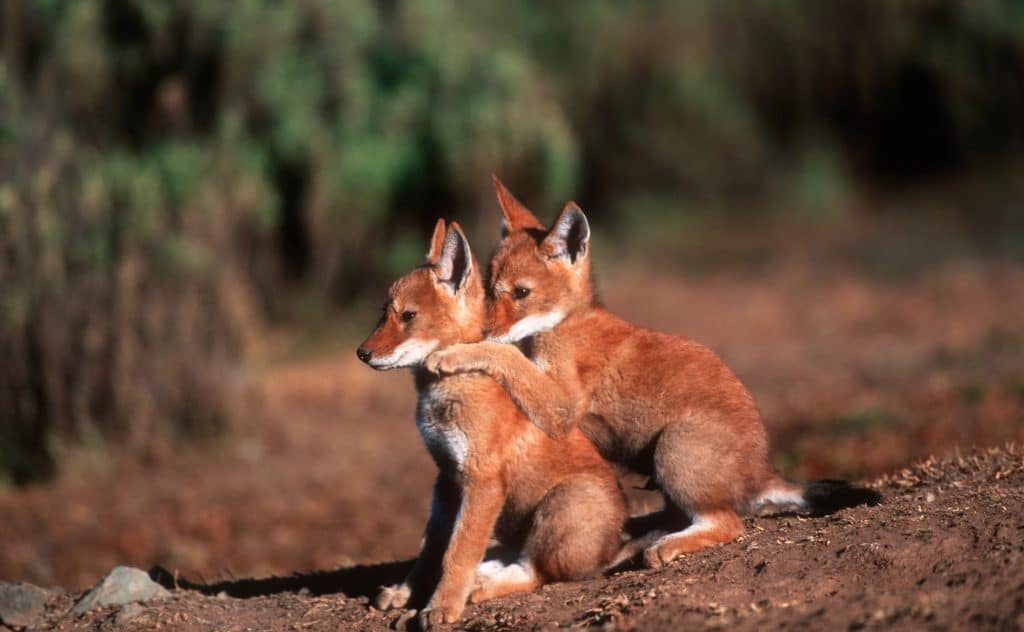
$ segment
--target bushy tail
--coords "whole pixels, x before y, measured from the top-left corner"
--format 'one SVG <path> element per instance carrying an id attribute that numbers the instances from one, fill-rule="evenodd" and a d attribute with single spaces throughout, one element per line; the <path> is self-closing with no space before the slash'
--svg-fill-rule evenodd
<path id="1" fill-rule="evenodd" d="M 841 480 L 823 480 L 812 482 L 804 486 L 795 484 L 776 476 L 756 498 L 750 503 L 749 510 L 754 513 L 769 513 L 781 510 L 792 509 L 809 512 L 813 515 L 826 515 L 845 508 L 861 505 L 877 505 L 882 501 L 882 495 L 875 490 L 856 486 Z"/>

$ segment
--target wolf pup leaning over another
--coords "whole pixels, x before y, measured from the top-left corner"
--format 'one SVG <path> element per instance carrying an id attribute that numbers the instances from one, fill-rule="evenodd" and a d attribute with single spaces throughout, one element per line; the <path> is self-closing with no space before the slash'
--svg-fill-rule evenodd
<path id="1" fill-rule="evenodd" d="M 459 225 L 438 220 L 426 264 L 401 277 L 391 286 L 380 323 L 356 352 L 359 358 L 377 370 L 412 367 L 419 398 L 415 420 L 426 445 L 439 468 L 424 543 L 413 569 L 403 584 L 383 589 L 376 602 L 380 608 L 419 607 L 434 590 L 419 618 L 424 627 L 457 621 L 468 598 L 475 602 L 514 592 L 534 589 L 545 582 L 581 579 L 601 571 L 620 550 L 620 535 L 626 515 L 625 499 L 613 471 L 579 429 L 553 439 L 532 424 L 496 381 L 479 373 L 438 378 L 420 367 L 429 352 L 454 343 L 483 340 L 484 297 L 479 269 Z M 519 554 L 508 566 L 496 561 L 481 562 L 493 530 L 501 543 Z"/>
<path id="2" fill-rule="evenodd" d="M 633 521 L 630 530 L 634 535 L 656 526 L 667 531 L 644 551 L 645 563 L 656 568 L 680 555 L 738 538 L 744 530 L 739 514 L 766 504 L 795 506 L 821 512 L 878 500 L 877 493 L 834 481 L 823 481 L 802 487 L 780 478 L 769 463 L 767 434 L 759 411 L 748 389 L 714 352 L 692 340 L 636 326 L 610 313 L 596 299 L 591 276 L 588 221 L 576 204 L 568 203 L 549 231 L 495 177 L 495 184 L 504 219 L 503 238 L 490 264 L 487 329 L 490 342 L 456 345 L 433 353 L 425 362 L 430 371 L 444 375 L 481 372 L 499 381 L 530 419 L 552 437 L 564 436 L 579 425 L 604 456 L 649 477 L 665 499 L 665 510 Z"/>

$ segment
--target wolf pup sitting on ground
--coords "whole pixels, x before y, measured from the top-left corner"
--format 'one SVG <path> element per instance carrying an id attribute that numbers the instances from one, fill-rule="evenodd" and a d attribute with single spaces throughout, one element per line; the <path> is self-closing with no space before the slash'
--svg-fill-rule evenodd
<path id="1" fill-rule="evenodd" d="M 491 342 L 455 345 L 431 354 L 426 363 L 428 370 L 445 375 L 479 371 L 499 381 L 530 419 L 552 437 L 564 436 L 579 425 L 605 457 L 647 475 L 665 498 L 665 510 L 635 521 L 629 529 L 635 534 L 656 526 L 672 531 L 655 540 L 643 553 L 647 565 L 661 566 L 679 555 L 736 539 L 744 530 L 738 514 L 766 504 L 788 505 L 820 511 L 877 500 L 877 494 L 828 480 L 802 487 L 778 477 L 768 460 L 768 437 L 759 411 L 748 389 L 712 351 L 694 341 L 632 325 L 606 310 L 596 299 L 591 278 L 588 221 L 574 202 L 566 206 L 549 231 L 495 178 L 499 202 L 504 216 L 503 238 L 491 262 L 487 330 Z"/>
<path id="2" fill-rule="evenodd" d="M 626 515 L 626 502 L 613 471 L 580 430 L 564 432 L 561 439 L 552 438 L 530 423 L 497 382 L 479 373 L 438 378 L 420 367 L 429 352 L 459 342 L 483 340 L 484 296 L 479 270 L 459 226 L 438 221 L 426 264 L 401 277 L 391 286 L 380 323 L 356 352 L 359 358 L 377 370 L 412 367 L 419 398 L 415 420 L 427 447 L 439 468 L 424 544 L 411 573 L 402 585 L 383 589 L 377 600 L 378 607 L 419 607 L 437 584 L 419 619 L 424 626 L 457 621 L 468 598 L 475 602 L 514 592 L 534 589 L 544 582 L 581 579 L 601 571 L 620 550 L 620 536 Z M 481 562 L 493 530 L 503 545 L 518 553 L 516 563 Z"/>

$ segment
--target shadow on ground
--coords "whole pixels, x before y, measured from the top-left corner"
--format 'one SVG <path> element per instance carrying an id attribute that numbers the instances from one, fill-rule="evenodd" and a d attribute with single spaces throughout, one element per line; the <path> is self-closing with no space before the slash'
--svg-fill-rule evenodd
<path id="1" fill-rule="evenodd" d="M 160 565 L 151 568 L 149 574 L 152 579 L 166 588 L 189 590 L 212 596 L 222 594 L 241 599 L 284 593 L 308 593 L 315 596 L 341 594 L 349 598 L 374 597 L 381 586 L 399 583 L 407 576 L 415 559 L 382 563 L 352 566 L 331 571 L 319 571 L 283 577 L 250 578 L 210 583 L 194 582 L 176 575 Z"/>
<path id="2" fill-rule="evenodd" d="M 307 593 L 314 596 L 342 594 L 349 598 L 373 598 L 381 586 L 400 583 L 410 572 L 415 559 L 381 563 L 357 565 L 334 570 L 295 574 L 285 577 L 248 578 L 208 583 L 194 582 L 179 576 L 159 565 L 151 568 L 149 574 L 152 579 L 166 588 L 189 590 L 212 596 L 222 594 L 241 599 L 266 596 L 281 593 Z M 841 509 L 863 505 L 875 506 L 881 502 L 883 496 L 875 490 L 851 485 L 844 481 L 825 480 L 812 483 L 807 490 L 812 509 L 811 516 L 819 517 L 831 514 Z M 615 567 L 616 572 L 640 570 L 639 555 L 634 556 Z M 663 511 L 636 518 L 636 522 L 662 517 Z M 645 525 L 650 529 L 657 529 L 665 525 Z M 787 516 L 796 514 L 783 513 L 776 516 Z"/>

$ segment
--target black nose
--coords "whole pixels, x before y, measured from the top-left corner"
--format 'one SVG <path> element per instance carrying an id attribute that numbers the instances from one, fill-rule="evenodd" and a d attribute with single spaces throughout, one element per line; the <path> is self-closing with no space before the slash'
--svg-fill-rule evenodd
<path id="1" fill-rule="evenodd" d="M 364 362 L 368 362 L 372 356 L 372 352 L 368 349 L 364 347 L 360 347 L 356 350 L 356 354 L 359 359 Z"/>

